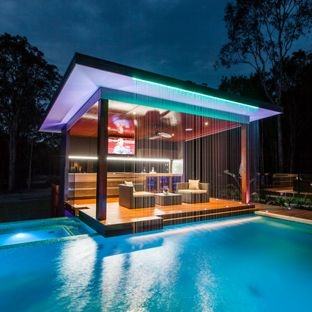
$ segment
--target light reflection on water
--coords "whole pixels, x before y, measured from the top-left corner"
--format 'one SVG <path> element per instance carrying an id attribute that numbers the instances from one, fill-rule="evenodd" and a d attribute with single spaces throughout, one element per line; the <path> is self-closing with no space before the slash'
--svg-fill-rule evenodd
<path id="1" fill-rule="evenodd" d="M 247 219 L 241 218 L 174 227 L 167 230 L 146 234 L 108 238 L 97 236 L 46 244 L 37 244 L 28 246 L 0 249 L 0 311 L 185 311 L 272 311 L 277 310 L 290 311 L 295 310 L 308 311 L 311 290 L 312 270 L 311 262 L 312 254 L 312 227 L 287 224 L 283 227 L 276 221 L 256 217 Z M 291 292 L 291 296 L 284 295 Z"/>
<path id="2" fill-rule="evenodd" d="M 67 309 L 79 311 L 83 311 L 93 295 L 90 291 L 89 286 L 91 284 L 95 269 L 95 264 L 97 253 L 97 243 L 91 238 L 85 239 L 83 244 L 78 240 L 68 242 L 66 248 L 62 249 L 59 260 L 59 271 L 57 275 L 59 278 L 60 288 L 59 299 L 62 300 L 67 298 L 71 298 Z M 84 299 L 80 300 L 82 294 L 84 294 Z"/>

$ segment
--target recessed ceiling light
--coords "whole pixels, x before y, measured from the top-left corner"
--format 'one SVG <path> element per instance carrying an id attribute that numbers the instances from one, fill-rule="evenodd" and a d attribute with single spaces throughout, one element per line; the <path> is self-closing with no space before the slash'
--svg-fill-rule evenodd
<path id="1" fill-rule="evenodd" d="M 186 128 L 185 131 L 188 132 L 193 131 L 193 129 L 191 128 Z"/>

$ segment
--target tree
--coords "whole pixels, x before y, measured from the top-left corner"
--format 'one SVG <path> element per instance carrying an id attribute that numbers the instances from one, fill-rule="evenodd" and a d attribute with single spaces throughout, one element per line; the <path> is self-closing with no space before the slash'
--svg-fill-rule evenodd
<path id="1" fill-rule="evenodd" d="M 262 85 L 268 100 L 273 104 L 282 105 L 282 93 L 287 86 L 286 82 L 287 80 L 284 64 L 286 59 L 291 53 L 294 42 L 309 32 L 312 24 L 312 4 L 311 0 L 237 0 L 228 4 L 225 11 L 225 20 L 228 37 L 228 41 L 222 48 L 220 52 L 220 61 L 223 66 L 229 67 L 236 64 L 249 64 L 259 76 Z M 281 121 L 282 116 L 278 116 L 277 125 L 277 134 L 278 156 L 279 169 L 283 170 L 284 163 L 283 154 L 283 141 Z"/>
<path id="2" fill-rule="evenodd" d="M 25 37 L 19 36 L 14 36 L 6 33 L 0 36 L 0 130 L 8 135 L 9 162 L 8 177 L 8 187 L 9 191 L 13 191 L 15 184 L 17 138 L 22 137 L 26 138 L 33 136 L 34 130 L 37 130 L 42 118 L 44 112 L 59 82 L 60 78 L 56 67 L 47 63 L 42 52 L 30 44 Z"/>
<path id="3" fill-rule="evenodd" d="M 310 166 L 312 151 L 308 142 L 305 134 L 312 133 L 312 127 L 311 123 L 312 117 L 312 109 L 311 105 L 312 91 L 311 87 L 312 73 L 312 53 L 307 53 L 303 51 L 297 51 L 290 57 L 285 60 L 285 71 L 287 79 L 285 82 L 287 89 L 282 96 L 282 100 L 284 108 L 284 113 L 285 117 L 284 122 L 284 129 L 288 129 L 289 136 L 287 138 L 287 155 L 288 167 L 291 173 L 294 168 L 300 172 L 305 168 L 301 166 L 306 162 L 302 159 L 302 155 L 306 155 Z M 308 167 L 305 171 L 310 171 Z"/>
<path id="4" fill-rule="evenodd" d="M 248 76 L 233 76 L 228 78 L 226 77 L 223 78 L 219 87 L 222 90 L 232 94 L 256 99 L 262 101 L 266 100 L 266 96 L 262 86 L 261 81 L 259 75 L 255 74 L 252 74 Z M 259 161 L 260 159 L 259 168 L 260 172 L 266 172 L 274 170 L 276 162 L 275 156 L 276 148 L 272 143 L 275 132 L 275 126 L 270 119 L 265 119 L 259 121 L 259 138 L 260 142 L 259 155 Z"/>
<path id="5" fill-rule="evenodd" d="M 284 137 L 285 165 L 289 172 L 300 173 L 310 173 L 310 165 L 312 157 L 312 151 L 308 142 L 305 134 L 312 133 L 312 111 L 311 106 L 312 90 L 310 84 L 312 77 L 312 54 L 300 50 L 293 53 L 291 57 L 285 58 L 284 67 L 287 79 L 285 82 L 286 87 L 282 94 L 282 104 L 284 108 L 282 127 L 286 130 L 288 135 Z M 259 76 L 253 74 L 249 76 L 234 76 L 227 78 L 223 78 L 219 87 L 222 90 L 232 94 L 244 96 L 261 100 L 265 99 L 265 94 Z M 275 166 L 275 155 L 276 145 L 271 143 L 275 133 L 276 125 L 271 122 L 274 121 L 269 119 L 261 121 L 260 126 L 260 134 L 261 146 L 260 148 L 261 172 L 271 171 Z"/>

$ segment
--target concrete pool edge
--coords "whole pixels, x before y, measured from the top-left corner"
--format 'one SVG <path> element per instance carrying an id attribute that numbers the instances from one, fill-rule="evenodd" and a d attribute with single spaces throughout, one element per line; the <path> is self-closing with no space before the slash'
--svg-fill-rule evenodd
<path id="1" fill-rule="evenodd" d="M 305 224 L 312 225 L 312 220 L 300 218 L 298 217 L 289 216 L 278 214 L 272 212 L 266 211 L 256 211 L 253 213 L 260 216 L 267 217 L 277 219 L 294 222 L 301 223 Z"/>

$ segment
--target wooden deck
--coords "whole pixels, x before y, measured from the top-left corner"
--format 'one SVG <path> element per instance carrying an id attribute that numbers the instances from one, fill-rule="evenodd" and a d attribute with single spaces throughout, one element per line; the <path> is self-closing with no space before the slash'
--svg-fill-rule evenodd
<path id="1" fill-rule="evenodd" d="M 295 196 L 296 197 L 303 197 L 312 198 L 312 193 L 306 192 L 301 192 L 299 193 L 293 190 L 293 187 L 271 187 L 273 188 L 268 188 L 264 189 L 264 191 L 267 195 L 280 196 L 284 196 L 291 197 Z"/>
<path id="2" fill-rule="evenodd" d="M 289 209 L 278 209 L 273 211 L 275 212 L 273 213 L 281 215 L 288 216 L 305 219 L 312 220 L 312 212 L 311 210 L 295 209 L 287 210 Z"/>
<path id="3" fill-rule="evenodd" d="M 312 210 L 298 209 L 292 209 L 282 208 L 274 206 L 267 206 L 265 210 L 263 205 L 259 206 L 257 203 L 256 207 L 258 211 L 257 214 L 264 216 L 280 219 L 291 221 L 299 222 L 308 224 L 312 224 Z"/>
<path id="4" fill-rule="evenodd" d="M 167 225 L 189 222 L 242 214 L 255 212 L 255 205 L 245 204 L 235 201 L 211 198 L 209 203 L 188 204 L 184 203 L 180 205 L 162 206 L 157 205 L 152 208 L 144 208 L 130 209 L 123 207 L 118 204 L 118 198 L 109 199 L 107 210 L 107 220 L 99 222 L 95 218 L 95 204 L 94 200 L 76 200 L 75 204 L 71 204 L 72 209 L 79 210 L 79 214 L 80 218 L 100 232 L 106 235 L 112 235 L 126 233 L 131 233 L 149 230 L 159 229 Z"/>

